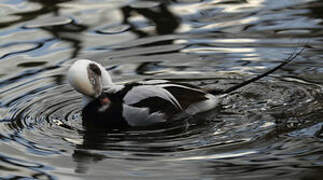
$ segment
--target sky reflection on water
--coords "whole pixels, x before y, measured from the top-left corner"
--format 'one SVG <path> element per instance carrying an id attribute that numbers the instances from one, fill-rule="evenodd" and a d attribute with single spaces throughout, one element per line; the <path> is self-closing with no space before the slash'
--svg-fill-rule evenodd
<path id="1" fill-rule="evenodd" d="M 30 0 L 9 0 L 0 2 L 0 91 L 0 177 L 7 179 L 29 178 L 34 179 L 133 179 L 149 178 L 168 179 L 273 179 L 320 179 L 322 172 L 322 110 L 323 105 L 322 90 L 322 21 L 323 3 L 318 0 L 248 0 L 218 0 L 196 1 L 192 0 L 128 1 L 101 0 L 97 1 L 77 0 L 58 0 L 52 1 Z M 277 65 L 297 48 L 307 44 L 306 49 L 295 61 L 269 76 L 240 90 L 221 100 L 221 107 L 195 118 L 204 122 L 183 126 L 165 127 L 159 129 L 99 132 L 88 132 L 81 125 L 81 97 L 66 84 L 65 73 L 69 65 L 77 58 L 90 58 L 104 64 L 111 73 L 114 81 L 118 83 L 147 79 L 167 79 L 186 82 L 206 88 L 214 88 L 221 91 Z"/>

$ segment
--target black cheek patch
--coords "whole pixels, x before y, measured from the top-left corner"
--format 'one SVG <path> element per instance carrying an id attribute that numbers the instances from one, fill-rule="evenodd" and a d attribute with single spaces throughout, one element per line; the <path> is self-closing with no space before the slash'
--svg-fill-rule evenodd
<path id="1" fill-rule="evenodd" d="M 94 91 L 95 91 L 95 96 L 96 96 L 100 95 L 102 90 L 101 75 L 101 71 L 99 66 L 93 63 L 90 63 L 88 66 L 88 78 L 92 86 Z"/>
<path id="2" fill-rule="evenodd" d="M 96 74 L 100 76 L 101 76 L 101 71 L 99 67 L 97 67 L 99 66 L 93 63 L 92 62 L 89 66 L 89 69 Z"/>

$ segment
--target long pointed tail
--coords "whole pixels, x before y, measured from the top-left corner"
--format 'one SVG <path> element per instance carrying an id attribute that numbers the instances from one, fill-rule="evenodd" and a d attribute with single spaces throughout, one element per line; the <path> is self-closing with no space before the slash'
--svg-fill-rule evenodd
<path id="1" fill-rule="evenodd" d="M 269 70 L 257 76 L 243 82 L 239 84 L 233 86 L 225 90 L 220 92 L 220 94 L 227 94 L 232 92 L 247 85 L 260 79 L 276 71 L 292 61 L 299 55 L 304 51 L 305 47 L 304 45 L 297 53 L 296 49 L 295 50 L 290 56 L 277 66 L 272 69 Z M 219 91 L 213 90 L 212 90 L 208 92 L 215 95 L 219 95 Z"/>

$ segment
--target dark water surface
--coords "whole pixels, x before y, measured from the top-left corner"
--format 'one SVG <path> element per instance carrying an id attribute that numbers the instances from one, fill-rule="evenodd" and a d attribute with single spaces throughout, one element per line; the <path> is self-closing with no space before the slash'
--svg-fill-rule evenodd
<path id="1" fill-rule="evenodd" d="M 323 173 L 323 35 L 323 2 L 319 0 L 182 0 L 175 1 L 91 0 L 0 0 L 0 177 L 7 179 L 181 179 L 303 179 L 322 179 Z M 183 126 L 166 127 L 153 129 L 100 132 L 87 132 L 81 125 L 81 96 L 68 85 L 65 78 L 66 69 L 77 58 L 90 58 L 102 63 L 110 70 L 114 81 L 119 83 L 147 79 L 171 79 L 182 82 L 186 82 L 208 88 L 225 89 L 276 66 L 304 43 L 308 46 L 293 62 L 271 75 L 222 98 L 219 107 L 198 117 L 203 123 L 188 123 Z"/>

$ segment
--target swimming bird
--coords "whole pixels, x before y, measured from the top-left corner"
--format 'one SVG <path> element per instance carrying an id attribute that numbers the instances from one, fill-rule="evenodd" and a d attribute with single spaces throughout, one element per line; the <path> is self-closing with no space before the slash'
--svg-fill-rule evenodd
<path id="1" fill-rule="evenodd" d="M 124 84 L 117 84 L 113 83 L 109 72 L 100 64 L 94 61 L 86 59 L 82 59 L 75 61 L 69 69 L 67 74 L 67 78 L 72 87 L 77 91 L 83 95 L 85 105 L 82 111 L 83 126 L 94 126 L 108 128 L 113 128 L 147 126 L 159 123 L 163 123 L 175 118 L 185 115 L 190 116 L 213 109 L 219 104 L 219 96 L 228 94 L 233 91 L 259 79 L 275 71 L 294 59 L 303 51 L 304 47 L 302 50 L 289 56 L 287 59 L 274 68 L 260 75 L 243 82 L 228 89 L 219 94 L 217 91 L 205 91 L 198 87 L 188 84 L 179 83 L 163 80 L 154 80 L 142 81 Z"/>
<path id="2" fill-rule="evenodd" d="M 75 90 L 84 95 L 83 97 L 85 106 L 82 111 L 83 123 L 90 123 L 88 121 L 95 121 L 95 124 L 106 127 L 145 126 L 165 122 L 176 115 L 183 114 L 192 115 L 201 112 L 207 111 L 215 107 L 218 102 L 218 98 L 211 94 L 203 91 L 199 88 L 188 84 L 176 83 L 164 80 L 154 80 L 134 82 L 122 85 L 113 83 L 107 70 L 99 63 L 86 59 L 76 60 L 67 73 L 67 78 L 69 82 Z"/>

